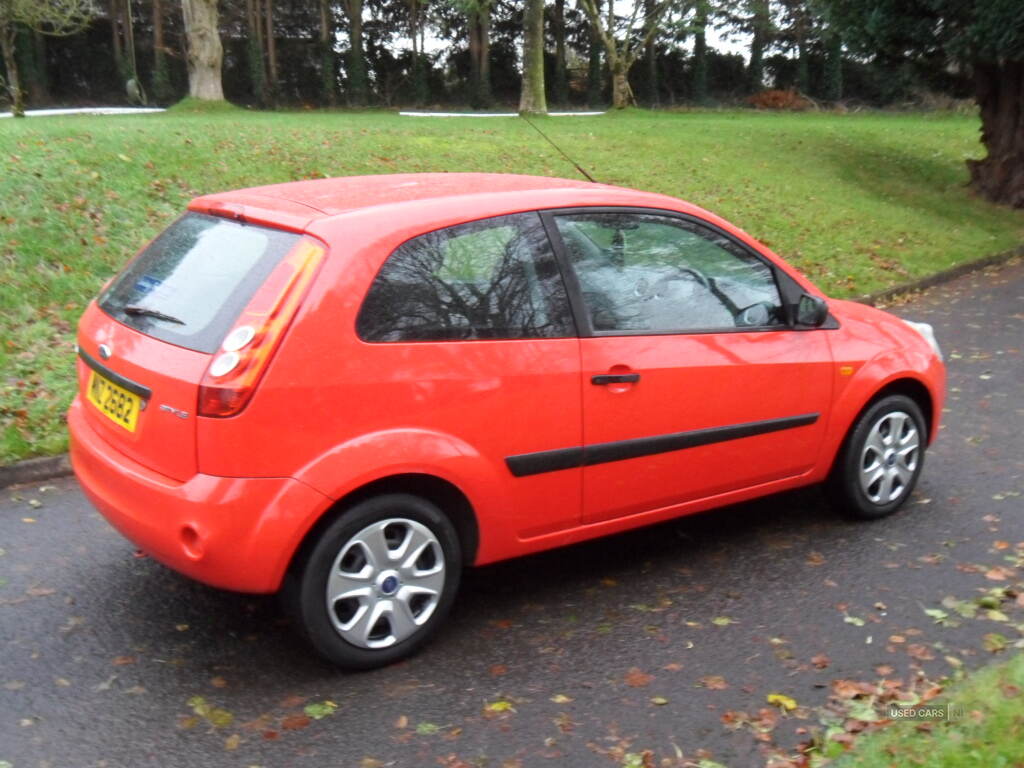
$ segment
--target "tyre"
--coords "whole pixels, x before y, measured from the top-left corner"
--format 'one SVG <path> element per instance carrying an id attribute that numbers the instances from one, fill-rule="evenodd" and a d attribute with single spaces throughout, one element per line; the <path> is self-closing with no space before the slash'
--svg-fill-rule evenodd
<path id="1" fill-rule="evenodd" d="M 906 396 L 894 395 L 885 397 L 870 405 L 857 421 L 848 436 L 833 469 L 827 487 L 830 497 L 843 513 L 856 519 L 877 519 L 893 513 L 905 503 L 914 489 L 922 468 L 927 435 L 924 417 L 916 403 Z"/>
<path id="2" fill-rule="evenodd" d="M 312 645 L 327 659 L 346 669 L 371 669 L 405 658 L 426 643 L 448 614 L 460 582 L 462 559 L 457 532 L 439 507 L 422 498 L 406 494 L 389 494 L 369 498 L 348 509 L 327 527 L 286 582 L 283 596 L 288 610 Z"/>

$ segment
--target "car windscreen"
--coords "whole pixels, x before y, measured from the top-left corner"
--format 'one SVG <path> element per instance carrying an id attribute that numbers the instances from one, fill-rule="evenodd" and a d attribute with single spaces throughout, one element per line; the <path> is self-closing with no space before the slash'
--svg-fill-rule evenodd
<path id="1" fill-rule="evenodd" d="M 204 353 L 215 352 L 234 321 L 273 269 L 296 243 L 300 235 L 196 213 L 188 213 L 171 225 L 134 259 L 99 298 L 99 307 L 118 321 L 160 340 Z"/>

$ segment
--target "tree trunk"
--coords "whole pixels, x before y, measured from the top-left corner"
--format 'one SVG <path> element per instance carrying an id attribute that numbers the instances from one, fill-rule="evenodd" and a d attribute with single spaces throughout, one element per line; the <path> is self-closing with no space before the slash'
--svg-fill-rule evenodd
<path id="1" fill-rule="evenodd" d="M 246 40 L 246 54 L 251 90 L 253 97 L 258 104 L 264 107 L 268 102 L 266 91 L 266 70 L 263 39 L 262 6 L 261 0 L 246 0 L 246 14 L 248 33 Z"/>
<path id="2" fill-rule="evenodd" d="M 11 104 L 13 117 L 24 117 L 25 105 L 16 58 L 15 41 L 16 31 L 14 22 L 10 21 L 0 27 L 0 45 L 7 75 L 7 87 Z"/>
<path id="3" fill-rule="evenodd" d="M 408 0 L 410 21 L 410 35 L 412 47 L 411 77 L 412 81 L 413 99 L 415 106 L 421 106 L 428 100 L 428 90 L 425 71 L 418 42 L 421 30 L 420 23 L 421 8 L 420 0 Z"/>
<path id="4" fill-rule="evenodd" d="M 164 35 L 163 12 L 163 0 L 153 0 L 152 7 L 153 42 L 153 70 L 151 86 L 153 95 L 157 103 L 166 104 L 172 100 L 173 94 L 168 66 Z"/>
<path id="5" fill-rule="evenodd" d="M 544 75 L 544 0 L 526 0 L 524 16 L 523 71 L 519 109 L 520 113 L 537 114 L 547 114 Z"/>
<path id="6" fill-rule="evenodd" d="M 842 98 L 843 90 L 842 65 L 842 41 L 840 35 L 834 29 L 827 32 L 826 43 L 826 51 L 823 94 L 825 99 L 833 102 L 838 101 Z"/>
<path id="7" fill-rule="evenodd" d="M 265 28 L 267 75 L 267 89 L 271 105 L 276 106 L 279 95 L 278 71 L 275 34 L 273 17 L 274 13 L 273 0 L 265 0 Z"/>
<path id="8" fill-rule="evenodd" d="M 42 34 L 19 24 L 15 44 L 17 65 L 22 86 L 27 95 L 27 103 L 38 105 L 45 103 L 47 99 L 45 83 L 45 63 L 41 63 L 38 48 L 42 43 Z"/>
<path id="9" fill-rule="evenodd" d="M 587 105 L 592 108 L 600 106 L 602 90 L 602 72 L 601 53 L 602 43 L 599 32 L 595 24 L 591 20 L 589 26 L 590 35 L 589 40 Z M 595 5 L 598 13 L 600 13 L 599 0 L 595 0 Z"/>
<path id="10" fill-rule="evenodd" d="M 555 0 L 554 8 L 553 29 L 555 44 L 555 61 L 554 80 L 552 92 L 553 100 L 556 104 L 565 105 L 568 101 L 566 50 L 565 0 Z"/>
<path id="11" fill-rule="evenodd" d="M 491 14 L 492 10 L 491 0 L 481 0 L 479 15 L 479 31 L 480 39 L 479 54 L 480 58 L 478 67 L 479 75 L 479 87 L 478 96 L 481 106 L 488 107 L 493 103 L 490 72 L 490 47 Z"/>
<path id="12" fill-rule="evenodd" d="M 750 50 L 750 59 L 747 72 L 748 88 L 751 92 L 760 92 L 764 86 L 764 71 L 763 58 L 764 50 L 767 44 L 768 30 L 770 22 L 768 7 L 768 0 L 752 0 L 752 9 L 753 13 L 752 24 L 752 34 Z"/>
<path id="13" fill-rule="evenodd" d="M 330 107 L 337 106 L 336 72 L 335 68 L 333 27 L 329 0 L 320 0 L 319 8 L 320 12 L 320 38 L 321 60 L 321 76 L 324 102 Z"/>
<path id="14" fill-rule="evenodd" d="M 224 97 L 221 78 L 222 70 L 223 51 L 218 28 L 217 0 L 182 0 L 184 27 L 187 44 L 186 58 L 189 78 L 189 95 L 193 98 L 206 101 L 223 101 Z"/>
<path id="15" fill-rule="evenodd" d="M 708 0 L 698 0 L 694 25 L 694 39 L 692 81 L 692 96 L 694 101 L 699 104 L 706 103 L 708 98 L 708 79 L 706 29 L 708 21 Z"/>
<path id="16" fill-rule="evenodd" d="M 991 201 L 1017 208 L 1024 208 L 1024 60 L 974 65 L 975 97 L 979 106 L 982 125 L 981 140 L 988 152 L 984 159 L 967 161 L 972 187 L 978 194 Z"/>
<path id="17" fill-rule="evenodd" d="M 110 0 L 109 5 L 109 16 L 112 36 L 111 40 L 112 44 L 112 49 L 116 72 L 118 76 L 122 81 L 122 87 L 126 69 L 122 45 L 122 35 L 121 31 L 123 8 L 122 0 Z"/>
<path id="18" fill-rule="evenodd" d="M 615 57 L 611 64 L 612 94 L 612 106 L 616 109 L 623 109 L 636 103 L 628 79 L 629 65 L 620 57 Z"/>
<path id="19" fill-rule="evenodd" d="M 644 100 L 649 107 L 657 107 L 659 100 L 659 84 L 656 46 L 654 36 L 650 36 L 644 47 L 644 60 L 646 71 L 643 83 Z M 655 0 L 644 0 L 645 17 L 650 18 L 655 12 Z"/>
<path id="20" fill-rule="evenodd" d="M 348 56 L 348 73 L 349 89 L 348 99 L 351 104 L 357 106 L 365 106 L 368 99 L 368 90 L 367 71 L 363 45 L 363 25 L 362 21 L 363 5 L 363 0 L 345 0 L 345 8 L 349 21 L 349 30 L 350 44 Z"/>
<path id="21" fill-rule="evenodd" d="M 28 93 L 28 102 L 32 104 L 41 105 L 50 101 L 48 75 L 46 57 L 46 44 L 45 37 L 41 32 L 24 27 L 21 31 L 21 44 L 16 44 L 16 48 L 24 54 L 21 69 L 23 84 Z"/>
<path id="22" fill-rule="evenodd" d="M 490 0 L 479 0 L 470 7 L 467 18 L 468 22 L 470 62 L 470 76 L 469 103 L 475 110 L 489 107 L 492 102 L 490 79 L 490 17 L 491 9 Z"/>
<path id="23" fill-rule="evenodd" d="M 797 90 L 801 93 L 807 95 L 810 91 L 809 58 L 807 36 L 807 27 L 808 21 L 806 9 L 802 7 L 797 9 L 797 17 L 795 27 L 798 53 L 797 68 Z"/>

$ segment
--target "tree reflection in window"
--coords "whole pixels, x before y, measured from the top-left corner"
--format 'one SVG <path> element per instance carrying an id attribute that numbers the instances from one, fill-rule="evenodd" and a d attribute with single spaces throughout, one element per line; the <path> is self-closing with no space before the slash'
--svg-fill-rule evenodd
<path id="1" fill-rule="evenodd" d="M 574 334 L 566 292 L 546 235 L 537 213 L 498 217 L 427 233 L 400 245 L 384 264 L 367 294 L 357 322 L 357 331 L 363 340 L 383 342 L 539 338 L 563 337 Z"/>

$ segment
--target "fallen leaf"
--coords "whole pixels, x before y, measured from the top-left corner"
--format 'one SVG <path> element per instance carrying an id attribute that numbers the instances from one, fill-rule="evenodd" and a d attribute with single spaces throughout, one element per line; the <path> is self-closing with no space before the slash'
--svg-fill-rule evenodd
<path id="1" fill-rule="evenodd" d="M 642 672 L 639 668 L 633 667 L 627 673 L 624 680 L 627 685 L 634 688 L 645 687 L 654 679 L 653 676 Z"/>
<path id="2" fill-rule="evenodd" d="M 913 658 L 924 661 L 935 659 L 935 656 L 931 649 L 927 646 L 922 644 L 910 644 L 907 648 L 908 654 Z"/>
<path id="3" fill-rule="evenodd" d="M 316 720 L 322 719 L 328 716 L 333 715 L 338 706 L 334 701 L 326 700 L 321 702 L 308 704 L 304 708 L 304 713 L 308 716 Z"/>
<path id="4" fill-rule="evenodd" d="M 559 693 L 551 697 L 550 700 L 554 703 L 563 704 L 572 702 L 574 699 L 564 694 Z"/>
<path id="5" fill-rule="evenodd" d="M 303 715 L 292 715 L 283 719 L 281 723 L 282 730 L 292 731 L 304 729 L 309 726 L 312 720 L 309 716 Z"/>
<path id="6" fill-rule="evenodd" d="M 228 684 L 225 678 L 217 676 L 212 678 L 210 682 L 213 687 L 218 688 L 225 688 Z"/>
<path id="7" fill-rule="evenodd" d="M 711 623 L 717 626 L 727 626 L 738 622 L 736 620 L 729 617 L 723 616 L 718 617 L 714 617 L 711 621 Z"/>
<path id="8" fill-rule="evenodd" d="M 420 722 L 416 727 L 415 732 L 420 735 L 432 735 L 438 733 L 440 730 L 440 726 L 427 722 Z"/>
<path id="9" fill-rule="evenodd" d="M 666 698 L 659 696 L 655 696 L 650 699 L 651 703 L 660 706 L 666 705 L 670 702 Z"/>
<path id="10" fill-rule="evenodd" d="M 995 653 L 1004 650 L 1008 644 L 1007 638 L 1001 634 L 997 633 L 988 633 L 983 636 L 983 647 L 988 651 Z"/>
<path id="11" fill-rule="evenodd" d="M 137 660 L 135 656 L 117 656 L 112 660 L 112 664 L 116 666 L 124 666 L 128 665 L 135 664 Z"/>
<path id="12" fill-rule="evenodd" d="M 404 729 L 408 727 L 408 717 L 404 715 L 400 715 L 396 720 L 393 726 L 398 729 Z"/>
<path id="13" fill-rule="evenodd" d="M 509 670 L 507 666 L 503 664 L 496 664 L 490 667 L 490 675 L 493 677 L 503 676 L 507 674 Z"/>
<path id="14" fill-rule="evenodd" d="M 811 658 L 811 662 L 816 669 L 825 669 L 830 665 L 831 661 L 829 657 L 826 654 L 822 653 L 816 655 Z"/>
<path id="15" fill-rule="evenodd" d="M 512 703 L 507 700 L 501 699 L 491 702 L 485 705 L 485 709 L 487 712 L 498 713 L 507 712 L 509 711 L 514 712 L 516 711 Z"/>
<path id="16" fill-rule="evenodd" d="M 797 707 L 797 703 L 792 697 L 777 693 L 771 693 L 766 698 L 767 702 L 786 711 L 791 711 Z"/>
<path id="17" fill-rule="evenodd" d="M 724 678 L 724 677 L 716 675 L 710 675 L 699 678 L 699 685 L 710 690 L 724 690 L 730 687 Z"/>
<path id="18" fill-rule="evenodd" d="M 225 740 L 224 748 L 229 751 L 232 751 L 237 749 L 241 741 L 241 737 L 237 734 L 233 734 Z"/>

